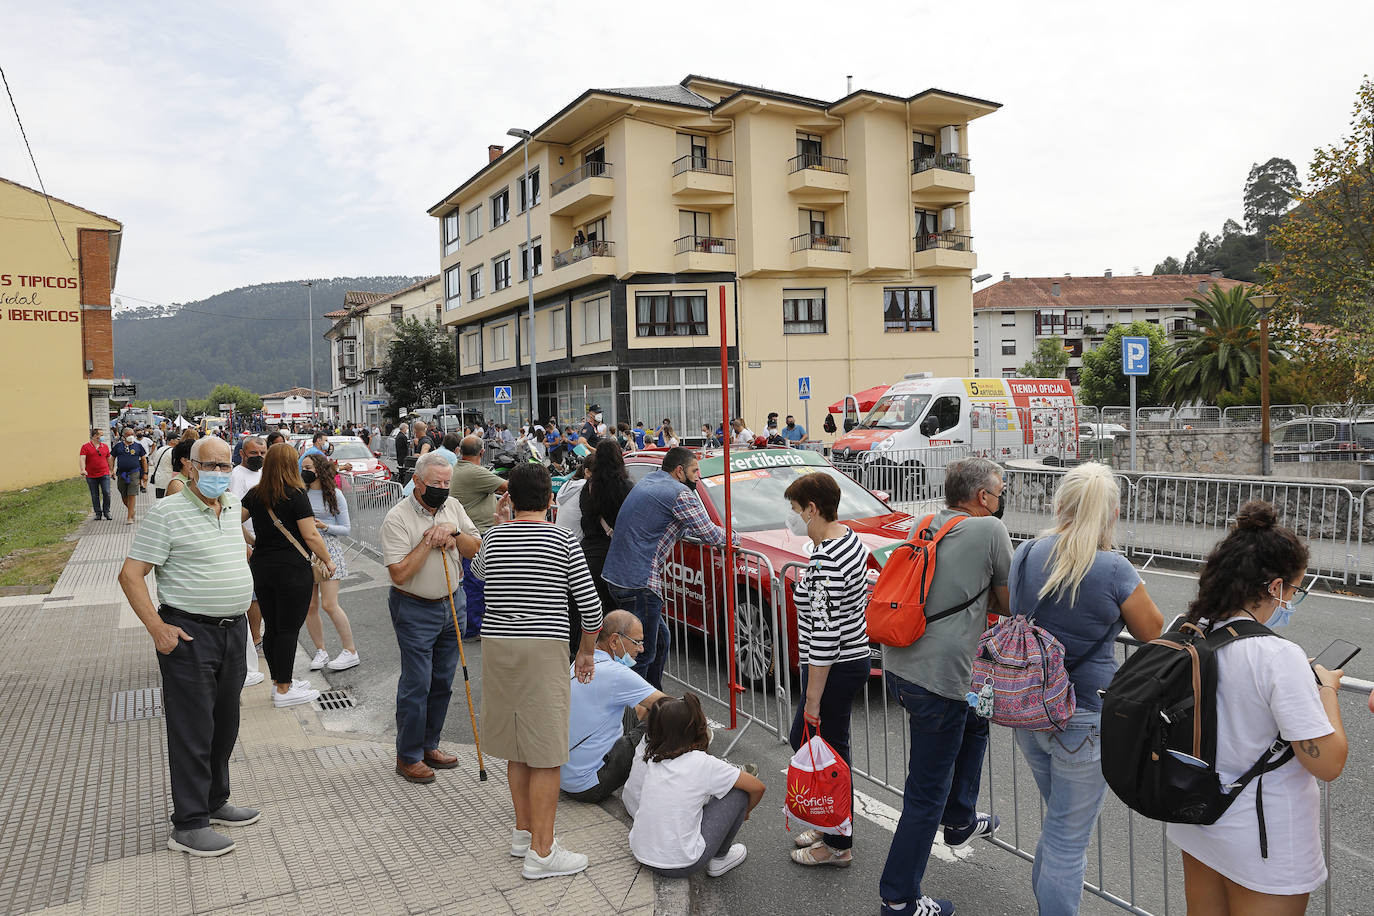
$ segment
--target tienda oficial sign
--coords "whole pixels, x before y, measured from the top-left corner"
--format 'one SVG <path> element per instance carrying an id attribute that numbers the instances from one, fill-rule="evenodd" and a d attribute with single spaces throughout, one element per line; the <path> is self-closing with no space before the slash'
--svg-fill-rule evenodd
<path id="1" fill-rule="evenodd" d="M 0 278 L 0 320 L 15 322 L 48 323 L 80 323 L 80 310 L 48 307 L 46 290 L 78 290 L 78 280 L 74 277 L 64 277 L 15 273 L 1 273 Z"/>

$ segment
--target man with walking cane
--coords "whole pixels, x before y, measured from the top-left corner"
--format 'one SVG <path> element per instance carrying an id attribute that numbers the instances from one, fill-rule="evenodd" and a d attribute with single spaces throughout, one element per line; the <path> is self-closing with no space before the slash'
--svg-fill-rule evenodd
<path id="1" fill-rule="evenodd" d="M 414 470 L 414 492 L 388 512 L 380 531 L 383 559 L 392 581 L 388 604 L 401 655 L 401 669 L 397 689 L 397 774 L 414 783 L 434 782 L 434 768 L 454 768 L 458 758 L 438 748 L 460 652 L 454 619 L 464 598 L 459 557 L 475 557 L 481 545 L 477 529 L 459 502 L 449 496 L 452 468 L 443 456 L 431 453 L 419 457 Z"/>

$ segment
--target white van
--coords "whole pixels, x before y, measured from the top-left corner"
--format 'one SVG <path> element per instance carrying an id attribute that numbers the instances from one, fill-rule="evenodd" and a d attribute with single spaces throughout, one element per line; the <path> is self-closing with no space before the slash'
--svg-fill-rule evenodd
<path id="1" fill-rule="evenodd" d="M 871 489 L 883 489 L 899 500 L 912 498 L 916 493 L 904 493 L 924 480 L 918 471 L 928 463 L 941 465 L 966 453 L 1002 461 L 1017 458 L 1050 457 L 1063 461 L 1078 457 L 1077 408 L 1071 384 L 1065 379 L 932 378 L 923 373 L 909 376 L 889 387 L 861 421 L 846 420 L 846 432 L 833 443 L 832 461 Z"/>

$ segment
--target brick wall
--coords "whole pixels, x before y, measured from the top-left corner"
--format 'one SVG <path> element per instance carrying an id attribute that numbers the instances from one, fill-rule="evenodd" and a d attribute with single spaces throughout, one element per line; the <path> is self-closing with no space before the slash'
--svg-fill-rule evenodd
<path id="1" fill-rule="evenodd" d="M 83 378 L 113 378 L 109 233 L 103 230 L 80 229 L 78 244 L 80 271 L 80 300 L 82 307 L 83 360 L 93 361 L 93 370 L 83 372 Z"/>

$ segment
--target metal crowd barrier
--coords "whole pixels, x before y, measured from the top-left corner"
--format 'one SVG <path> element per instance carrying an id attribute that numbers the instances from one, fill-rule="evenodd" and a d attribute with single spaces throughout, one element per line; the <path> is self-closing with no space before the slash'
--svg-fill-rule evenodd
<path id="1" fill-rule="evenodd" d="M 849 455 L 831 454 L 832 464 L 865 487 L 887 494 L 889 504 L 898 509 L 914 514 L 925 511 L 930 504 L 942 504 L 944 491 L 945 467 L 952 461 L 968 457 L 973 453 L 970 445 L 957 445 L 912 449 L 890 449 L 885 451 L 855 452 Z"/>
<path id="2" fill-rule="evenodd" d="M 351 549 L 372 554 L 376 559 L 381 559 L 380 528 L 387 512 L 403 498 L 401 484 L 394 480 L 385 480 L 363 475 L 343 474 L 343 494 L 348 503 L 351 527 Z"/>

